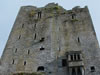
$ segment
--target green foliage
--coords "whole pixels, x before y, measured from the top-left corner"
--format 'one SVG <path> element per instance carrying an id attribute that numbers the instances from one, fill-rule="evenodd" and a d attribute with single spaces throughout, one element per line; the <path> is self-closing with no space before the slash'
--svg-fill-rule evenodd
<path id="1" fill-rule="evenodd" d="M 61 7 L 58 6 L 55 6 L 53 9 L 57 10 Z"/>
<path id="2" fill-rule="evenodd" d="M 35 15 L 35 11 L 33 9 L 30 13 L 29 11 L 29 17 L 33 17 Z"/>

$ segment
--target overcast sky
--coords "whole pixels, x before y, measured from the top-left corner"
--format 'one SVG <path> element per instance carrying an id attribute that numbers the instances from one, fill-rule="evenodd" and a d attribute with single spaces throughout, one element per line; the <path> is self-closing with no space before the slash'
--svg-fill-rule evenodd
<path id="1" fill-rule="evenodd" d="M 89 9 L 92 19 L 94 26 L 97 36 L 97 38 L 100 44 L 100 28 L 99 30 L 100 26 L 99 24 L 100 20 L 100 0 L 0 0 L 0 56 L 1 56 L 7 41 L 9 34 L 14 23 L 19 10 L 21 6 L 31 5 L 39 7 L 42 7 L 49 3 L 53 2 L 57 3 L 62 6 L 66 9 L 69 10 L 67 9 L 71 9 L 76 6 L 80 6 L 83 7 L 87 5 Z"/>

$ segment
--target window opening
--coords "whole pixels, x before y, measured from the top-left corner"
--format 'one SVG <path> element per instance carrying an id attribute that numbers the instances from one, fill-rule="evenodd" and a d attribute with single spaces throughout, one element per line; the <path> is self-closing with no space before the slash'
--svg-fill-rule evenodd
<path id="1" fill-rule="evenodd" d="M 30 50 L 28 50 L 28 54 L 30 54 Z"/>
<path id="2" fill-rule="evenodd" d="M 15 62 L 13 58 L 12 64 L 15 64 L 13 63 Z"/>
<path id="3" fill-rule="evenodd" d="M 44 71 L 44 67 L 43 66 L 39 66 L 37 69 L 37 71 Z"/>
<path id="4" fill-rule="evenodd" d="M 42 47 L 41 46 L 40 50 L 44 50 L 46 48 Z"/>
<path id="5" fill-rule="evenodd" d="M 80 54 L 77 54 L 77 57 L 79 61 L 80 59 Z"/>
<path id="6" fill-rule="evenodd" d="M 80 40 L 78 36 L 78 43 L 80 43 Z"/>
<path id="7" fill-rule="evenodd" d="M 17 53 L 17 47 L 15 50 L 15 53 Z"/>
<path id="8" fill-rule="evenodd" d="M 74 54 L 74 60 L 77 60 L 76 54 Z"/>
<path id="9" fill-rule="evenodd" d="M 72 14 L 72 19 L 75 19 L 76 15 L 74 14 Z"/>
<path id="10" fill-rule="evenodd" d="M 75 68 L 72 68 L 72 75 L 76 75 L 76 73 Z"/>
<path id="11" fill-rule="evenodd" d="M 45 38 L 44 37 L 40 39 L 40 42 L 43 42 Z"/>
<path id="12" fill-rule="evenodd" d="M 77 71 L 78 75 L 82 75 L 82 71 L 80 66 L 78 69 L 77 67 Z"/>
<path id="13" fill-rule="evenodd" d="M 24 67 L 26 65 L 26 61 L 24 61 Z"/>
<path id="14" fill-rule="evenodd" d="M 66 67 L 67 66 L 66 63 L 67 65 L 66 59 L 62 59 L 62 67 Z"/>
<path id="15" fill-rule="evenodd" d="M 70 55 L 72 62 L 73 60 L 73 55 Z"/>
<path id="16" fill-rule="evenodd" d="M 24 24 L 22 24 L 22 28 L 24 28 Z"/>
<path id="17" fill-rule="evenodd" d="M 34 41 L 36 38 L 36 34 L 35 32 Z"/>
<path id="18" fill-rule="evenodd" d="M 43 12 L 39 11 L 38 14 L 38 18 L 41 18 L 41 13 Z"/>
<path id="19" fill-rule="evenodd" d="M 21 36 L 20 34 L 18 39 L 22 38 L 21 37 Z"/>
<path id="20" fill-rule="evenodd" d="M 93 66 L 91 66 L 91 72 L 95 72 L 95 67 Z"/>

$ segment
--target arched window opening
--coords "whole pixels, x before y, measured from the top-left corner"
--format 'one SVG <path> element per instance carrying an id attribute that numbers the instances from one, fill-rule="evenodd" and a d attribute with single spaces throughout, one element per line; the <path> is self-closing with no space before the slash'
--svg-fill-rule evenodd
<path id="1" fill-rule="evenodd" d="M 39 66 L 37 69 L 37 71 L 44 71 L 44 67 L 43 66 Z"/>

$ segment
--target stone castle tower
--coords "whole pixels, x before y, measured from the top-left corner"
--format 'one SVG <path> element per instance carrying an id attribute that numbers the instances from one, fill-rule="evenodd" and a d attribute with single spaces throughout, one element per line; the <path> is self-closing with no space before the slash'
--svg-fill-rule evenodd
<path id="1" fill-rule="evenodd" d="M 0 75 L 16 75 L 19 73 L 35 73 L 31 75 L 35 75 L 83 75 L 100 75 L 100 51 L 98 42 L 96 36 L 91 18 L 87 7 L 82 8 L 78 7 L 76 7 L 71 10 L 66 10 L 57 4 L 51 3 L 45 6 L 46 7 L 39 8 L 32 6 L 25 6 L 21 7 L 16 20 L 13 27 L 10 35 L 5 48 L 3 54 L 1 58 L 1 67 L 0 71 L 1 73 Z"/>

